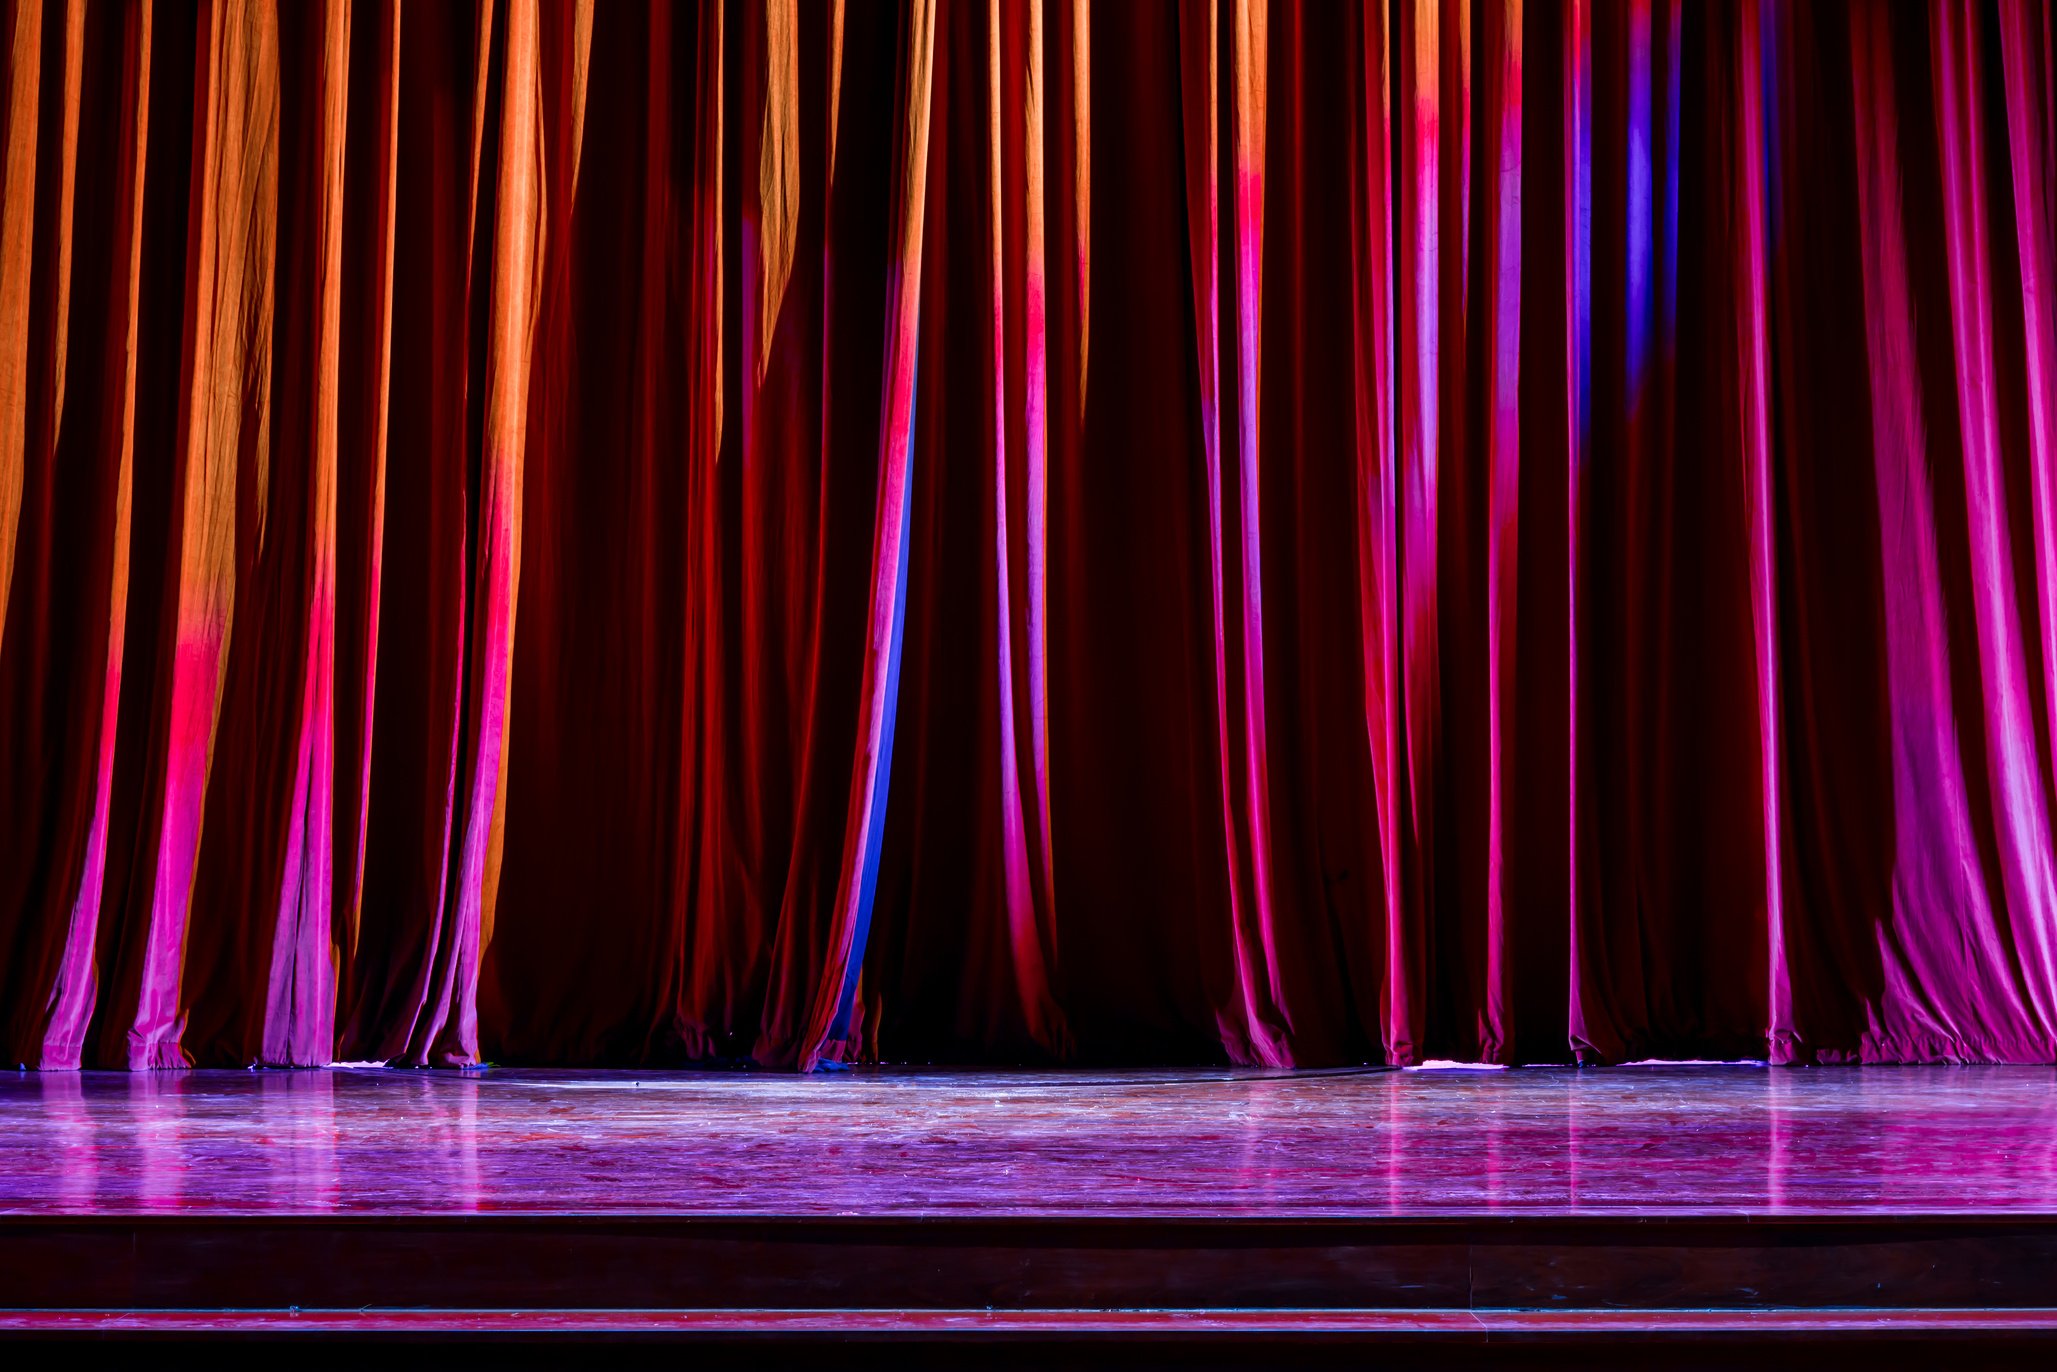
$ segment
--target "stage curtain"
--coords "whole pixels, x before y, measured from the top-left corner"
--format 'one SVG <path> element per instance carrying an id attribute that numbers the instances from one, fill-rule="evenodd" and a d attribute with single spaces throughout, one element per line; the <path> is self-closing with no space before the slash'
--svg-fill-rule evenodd
<path id="1" fill-rule="evenodd" d="M 0 1052 L 29 1068 L 274 1064 L 1053 1062 L 2016 1061 L 2057 1060 L 2057 52 L 2043 3 L 1513 0 L 482 0 L 0 0 Z"/>

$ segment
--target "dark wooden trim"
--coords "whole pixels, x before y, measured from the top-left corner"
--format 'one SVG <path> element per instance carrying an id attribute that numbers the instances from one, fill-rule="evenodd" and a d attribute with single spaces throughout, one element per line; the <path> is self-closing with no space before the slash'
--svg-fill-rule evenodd
<path id="1" fill-rule="evenodd" d="M 1906 1310 L 1411 1310 L 1365 1309 L 1194 1310 L 1184 1309 L 1004 1311 L 933 1309 L 800 1310 L 379 1309 L 365 1310 L 0 1310 L 0 1337 L 88 1332 L 108 1335 L 333 1337 L 434 1333 L 496 1335 L 563 1332 L 627 1336 L 715 1335 L 772 1339 L 875 1336 L 956 1339 L 1049 1337 L 1123 1339 L 1140 1334 L 1167 1338 L 1287 1335 L 1312 1339 L 1370 1334 L 1463 1342 L 1481 1338 L 1551 1338 L 1600 1334 L 1679 1339 L 1758 1333 L 1828 1336 L 1929 1335 L 1947 1331 L 1986 1335 L 2007 1334 L 2057 1340 L 2057 1308 L 2011 1310 L 1914 1308 Z"/>
<path id="2" fill-rule="evenodd" d="M 436 1307 L 626 1310 L 1191 1308 L 1456 1310 L 1723 1307 L 2001 1309 L 2049 1306 L 2057 1296 L 2057 1216 L 1535 1217 L 1303 1221 L 1184 1218 L 719 1218 L 485 1214 L 473 1216 L 202 1215 L 0 1217 L 0 1304 L 18 1309 L 115 1309 Z"/>

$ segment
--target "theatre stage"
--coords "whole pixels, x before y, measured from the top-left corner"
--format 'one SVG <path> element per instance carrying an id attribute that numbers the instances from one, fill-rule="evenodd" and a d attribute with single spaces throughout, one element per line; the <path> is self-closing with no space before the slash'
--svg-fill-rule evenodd
<path id="1" fill-rule="evenodd" d="M 1282 1344 L 1313 1357 L 1378 1343 L 1403 1360 L 1496 1350 L 1547 1360 L 1577 1348 L 1666 1346 L 1665 1361 L 1767 1349 L 1965 1346 L 2044 1357 L 2057 1330 L 2057 1071 L 2034 1068 L 1765 1069 L 1632 1067 L 1613 1070 L 994 1073 L 888 1070 L 831 1074 L 362 1070 L 0 1076 L 0 1337 L 438 1338 L 698 1340 L 754 1359 L 853 1331 L 913 1357 L 1055 1354 L 1188 1359 Z"/>

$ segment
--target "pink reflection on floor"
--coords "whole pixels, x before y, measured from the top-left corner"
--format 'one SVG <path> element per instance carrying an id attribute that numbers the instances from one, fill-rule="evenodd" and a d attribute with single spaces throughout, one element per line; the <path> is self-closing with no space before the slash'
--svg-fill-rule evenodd
<path id="1" fill-rule="evenodd" d="M 158 1211 L 428 1213 L 523 1210 L 683 1214 L 1435 1216 L 1519 1212 L 1695 1214 L 2057 1213 L 2057 1071 L 1972 1067 L 1794 1069 L 1648 1067 L 1634 1069 L 1287 1073 L 1212 1071 L 993 1073 L 859 1071 L 826 1078 L 732 1073 L 326 1071 L 0 1076 L 0 1214 Z"/>

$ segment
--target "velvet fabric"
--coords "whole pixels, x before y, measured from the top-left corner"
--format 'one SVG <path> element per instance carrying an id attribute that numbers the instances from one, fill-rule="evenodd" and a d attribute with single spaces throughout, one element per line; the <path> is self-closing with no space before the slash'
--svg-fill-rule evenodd
<path id="1" fill-rule="evenodd" d="M 2049 1061 L 2057 1056 L 2057 119 L 2044 4 L 1622 0 L 899 0 L 406 0 L 3 0 L 0 50 L 0 1051 L 27 1066 L 392 1063 L 1204 1062 Z"/>

